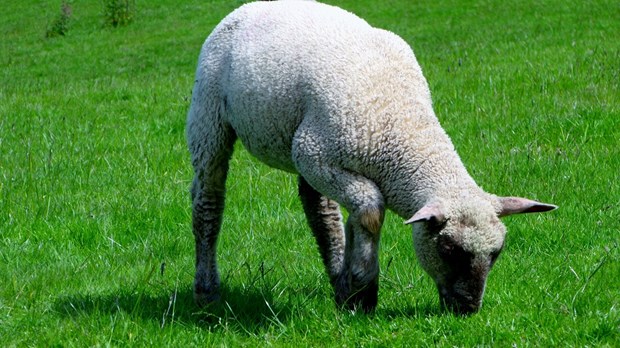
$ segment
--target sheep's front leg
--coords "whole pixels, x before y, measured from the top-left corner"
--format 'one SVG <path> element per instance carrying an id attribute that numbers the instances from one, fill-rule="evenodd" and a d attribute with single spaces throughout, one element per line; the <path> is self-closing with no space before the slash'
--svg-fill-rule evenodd
<path id="1" fill-rule="evenodd" d="M 312 128 L 301 125 L 293 142 L 293 158 L 298 170 L 306 181 L 323 196 L 328 197 L 342 204 L 350 212 L 345 231 L 345 241 L 344 262 L 334 282 L 336 303 L 346 308 L 369 311 L 375 308 L 377 303 L 379 268 L 378 258 L 380 231 L 384 216 L 384 206 L 383 197 L 378 188 L 372 181 L 363 176 L 340 167 L 337 158 L 329 158 L 336 155 L 331 145 L 318 142 L 321 137 L 313 133 Z M 333 265 L 327 263 L 328 272 L 333 272 L 329 268 Z M 328 251 L 323 252 L 329 255 Z"/>
<path id="2" fill-rule="evenodd" d="M 356 185 L 349 185 L 336 179 L 330 181 L 330 186 L 334 185 L 334 191 L 342 191 L 334 194 L 342 194 L 342 201 L 348 203 L 349 216 L 343 235 L 339 211 L 337 217 L 334 211 L 338 206 L 329 207 L 331 201 L 322 195 L 324 205 L 319 211 L 327 215 L 309 214 L 306 208 L 306 214 L 319 245 L 320 251 L 335 291 L 335 300 L 338 305 L 348 309 L 361 309 L 367 312 L 376 308 L 378 297 L 379 262 L 378 257 L 380 233 L 384 215 L 383 201 L 377 188 L 372 182 L 342 170 L 337 178 L 348 178 L 356 181 Z M 302 200 L 305 208 L 309 206 L 307 197 Z"/>
<path id="3" fill-rule="evenodd" d="M 299 176 L 299 194 L 309 226 L 310 226 L 318 245 L 320 254 L 331 282 L 334 287 L 342 269 L 344 259 L 345 239 L 342 217 L 338 203 L 328 198 L 312 188 L 302 176 Z"/>
<path id="4" fill-rule="evenodd" d="M 379 283 L 379 263 L 378 256 L 380 236 L 380 230 L 383 220 L 384 212 L 382 204 L 367 206 L 353 211 L 346 222 L 346 244 L 344 266 L 336 282 L 336 303 L 348 309 L 361 309 L 367 312 L 372 310 L 377 306 Z"/>

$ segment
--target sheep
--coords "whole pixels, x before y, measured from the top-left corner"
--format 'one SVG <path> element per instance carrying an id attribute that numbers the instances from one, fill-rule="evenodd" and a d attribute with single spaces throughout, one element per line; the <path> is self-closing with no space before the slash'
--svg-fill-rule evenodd
<path id="1" fill-rule="evenodd" d="M 220 283 L 216 257 L 216 245 L 221 226 L 225 195 L 225 183 L 234 144 L 238 138 L 249 153 L 270 166 L 298 175 L 298 190 L 306 218 L 318 245 L 319 252 L 334 290 L 337 306 L 346 309 L 372 311 L 377 305 L 379 270 L 378 258 L 380 235 L 386 209 L 390 209 L 413 226 L 414 249 L 422 267 L 436 282 L 441 306 L 458 313 L 472 313 L 480 308 L 488 274 L 503 246 L 506 230 L 498 218 L 512 214 L 549 211 L 557 206 L 515 197 L 499 197 L 485 192 L 471 178 L 434 113 L 429 88 L 411 48 L 397 35 L 371 26 L 359 17 L 340 8 L 315 1 L 256 2 L 243 5 L 223 19 L 208 37 L 201 50 L 187 123 L 187 140 L 195 175 L 191 189 L 193 230 L 196 246 L 195 301 L 202 306 L 218 299 Z M 349 215 L 345 225 L 339 207 L 345 207 Z"/>

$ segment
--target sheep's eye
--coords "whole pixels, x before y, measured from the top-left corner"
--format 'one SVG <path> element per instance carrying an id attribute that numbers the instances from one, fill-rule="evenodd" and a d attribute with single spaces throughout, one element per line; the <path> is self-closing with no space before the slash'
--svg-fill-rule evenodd
<path id="1" fill-rule="evenodd" d="M 471 263 L 471 261 L 474 257 L 473 253 L 466 251 L 451 238 L 446 236 L 441 236 L 438 240 L 438 251 L 440 255 L 443 259 L 447 261 L 454 266 L 465 267 Z"/>
<path id="2" fill-rule="evenodd" d="M 442 257 L 446 257 L 450 256 L 453 252 L 455 248 L 454 242 L 450 238 L 443 236 L 439 236 L 437 242 L 437 247 L 439 252 Z"/>
<path id="3" fill-rule="evenodd" d="M 451 244 L 444 244 L 440 246 L 441 252 L 442 255 L 448 256 L 452 254 L 453 254 L 454 248 L 455 247 Z"/>
<path id="4" fill-rule="evenodd" d="M 438 220 L 434 218 L 433 218 L 428 222 L 427 227 L 430 232 L 434 234 L 438 234 L 440 231 L 444 229 L 448 221 L 448 219 L 444 220 Z"/>

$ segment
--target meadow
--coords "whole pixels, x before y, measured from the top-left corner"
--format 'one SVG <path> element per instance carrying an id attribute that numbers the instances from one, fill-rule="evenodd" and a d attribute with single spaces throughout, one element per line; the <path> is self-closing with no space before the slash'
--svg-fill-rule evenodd
<path id="1" fill-rule="evenodd" d="M 396 32 L 411 44 L 430 84 L 435 111 L 473 177 L 488 191 L 503 195 L 523 196 L 561 206 L 552 213 L 508 217 L 504 221 L 509 231 L 504 251 L 490 275 L 482 311 L 463 318 L 440 311 L 436 288 L 415 260 L 410 229 L 398 217 L 389 213 L 382 231 L 379 306 L 372 315 L 338 310 L 296 192 L 296 177 L 263 166 L 238 145 L 232 161 L 223 228 L 218 247 L 223 286 L 222 301 L 202 310 L 194 306 L 192 295 L 194 252 L 188 188 L 192 177 L 184 130 L 199 49 L 212 28 L 243 1 L 136 1 L 134 21 L 124 26 L 104 26 L 101 2 L 73 0 L 65 36 L 45 37 L 61 10 L 61 1 L 8 0 L 0 15 L 0 346 L 324 346 L 353 347 L 396 346 L 573 346 L 620 347 L 620 2 L 609 0 L 553 0 L 508 2 L 500 0 L 453 0 L 327 1 L 358 14 L 373 25 Z"/>

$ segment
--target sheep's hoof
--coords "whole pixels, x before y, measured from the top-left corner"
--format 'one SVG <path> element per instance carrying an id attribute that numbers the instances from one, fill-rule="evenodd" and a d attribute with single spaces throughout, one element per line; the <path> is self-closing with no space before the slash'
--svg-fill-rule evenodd
<path id="1" fill-rule="evenodd" d="M 220 300 L 220 296 L 219 287 L 210 288 L 206 288 L 201 286 L 195 285 L 194 290 L 194 299 L 197 306 L 202 308 Z"/>
<path id="2" fill-rule="evenodd" d="M 370 313 L 376 308 L 378 301 L 378 282 L 373 282 L 366 285 L 359 290 L 346 293 L 336 290 L 336 304 L 342 309 L 356 311 L 360 310 L 366 313 Z"/>

